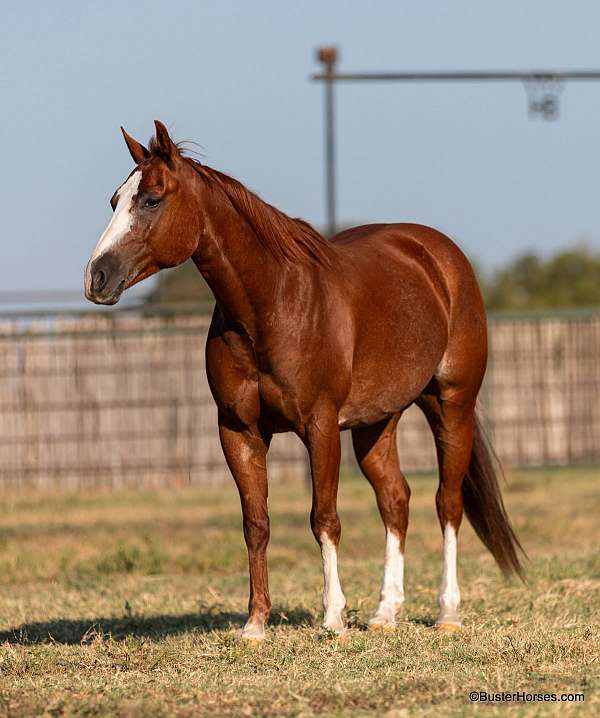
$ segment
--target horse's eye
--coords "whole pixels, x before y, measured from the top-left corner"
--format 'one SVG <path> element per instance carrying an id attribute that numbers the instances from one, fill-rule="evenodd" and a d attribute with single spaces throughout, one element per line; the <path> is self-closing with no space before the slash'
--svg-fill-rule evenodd
<path id="1" fill-rule="evenodd" d="M 160 199 L 158 198 L 150 197 L 148 198 L 147 198 L 144 204 L 144 207 L 153 209 L 157 207 L 160 203 Z"/>

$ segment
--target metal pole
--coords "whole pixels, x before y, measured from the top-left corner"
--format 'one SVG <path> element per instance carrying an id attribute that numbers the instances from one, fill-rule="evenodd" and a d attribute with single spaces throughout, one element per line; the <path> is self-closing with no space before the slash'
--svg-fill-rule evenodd
<path id="1" fill-rule="evenodd" d="M 336 210 L 334 86 L 336 82 L 387 81 L 427 81 L 434 82 L 457 81 L 461 82 L 520 81 L 527 87 L 528 83 L 550 83 L 548 87 L 542 89 L 541 98 L 532 97 L 528 91 L 529 112 L 533 115 L 538 115 L 546 119 L 556 119 L 558 107 L 558 90 L 564 81 L 600 81 L 600 69 L 568 70 L 541 70 L 537 69 L 518 71 L 459 71 L 367 72 L 337 73 L 338 49 L 333 46 L 324 46 L 317 49 L 317 59 L 323 67 L 323 72 L 311 76 L 311 80 L 324 82 L 325 98 L 325 169 L 326 233 L 330 238 L 337 230 Z"/>
<path id="2" fill-rule="evenodd" d="M 334 95 L 334 80 L 335 68 L 338 58 L 337 47 L 320 47 L 317 53 L 317 58 L 322 64 L 324 70 L 323 74 L 325 94 L 324 110 L 325 114 L 325 161 L 326 225 L 326 233 L 329 238 L 335 234 L 337 225 L 336 218 L 336 186 L 335 163 L 335 118 Z"/>
<path id="3" fill-rule="evenodd" d="M 311 75 L 311 79 L 318 81 L 345 81 L 349 82 L 372 81 L 430 81 L 434 82 L 453 81 L 470 81 L 477 82 L 500 81 L 596 81 L 600 80 L 600 70 L 534 70 L 519 71 L 458 71 L 369 72 L 337 73 L 325 72 Z M 333 76 L 328 78 L 328 74 Z"/>

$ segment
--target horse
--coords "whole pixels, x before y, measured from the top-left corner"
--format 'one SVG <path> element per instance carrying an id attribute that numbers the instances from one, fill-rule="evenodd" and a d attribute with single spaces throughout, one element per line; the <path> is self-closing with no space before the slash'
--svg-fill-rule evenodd
<path id="1" fill-rule="evenodd" d="M 404 599 L 404 556 L 409 514 L 410 488 L 400 466 L 395 433 L 402 414 L 413 403 L 423 411 L 433 434 L 440 471 L 435 503 L 443 541 L 443 565 L 436 628 L 453 631 L 461 627 L 457 573 L 457 537 L 464 510 L 473 527 L 504 573 L 522 575 L 522 548 L 510 524 L 499 487 L 499 471 L 475 407 L 487 362 L 487 327 L 483 300 L 473 271 L 463 252 L 448 237 L 432 228 L 415 224 L 372 224 L 348 229 L 327 240 L 305 221 L 292 218 L 262 200 L 240 182 L 186 155 L 159 120 L 147 148 L 121 129 L 135 167 L 110 200 L 114 212 L 85 269 L 85 295 L 96 304 L 114 305 L 126 289 L 161 270 L 191 259 L 212 290 L 216 301 L 206 345 L 206 370 L 211 391 L 218 408 L 218 431 L 225 459 L 239 491 L 250 578 L 249 614 L 241 633 L 242 639 L 263 640 L 271 607 L 266 555 L 270 535 L 266 457 L 274 433 L 295 432 L 308 450 L 312 480 L 311 529 L 322 553 L 324 629 L 342 636 L 346 630 L 344 596 L 338 575 L 337 556 L 341 528 L 337 510 L 341 430 L 350 430 L 358 465 L 373 489 L 385 530 L 384 568 L 378 607 L 367 626 L 375 631 L 393 628 Z"/>

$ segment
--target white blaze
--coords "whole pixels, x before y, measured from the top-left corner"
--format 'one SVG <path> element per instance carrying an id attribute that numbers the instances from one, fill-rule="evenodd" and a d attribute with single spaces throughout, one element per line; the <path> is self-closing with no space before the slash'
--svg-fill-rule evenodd
<path id="1" fill-rule="evenodd" d="M 372 625 L 394 624 L 397 609 L 404 603 L 403 579 L 404 575 L 404 557 L 400 549 L 400 541 L 398 536 L 390 530 L 386 531 L 386 543 L 384 565 L 384 573 L 381 586 L 379 606 L 375 616 L 368 622 Z"/>
<path id="2" fill-rule="evenodd" d="M 337 566 L 337 551 L 335 545 L 326 534 L 322 534 L 320 538 L 323 564 L 324 586 L 323 599 L 324 613 L 324 626 L 334 631 L 340 632 L 344 630 L 344 626 L 341 613 L 346 604 L 345 598 L 340 585 Z"/>
<path id="3" fill-rule="evenodd" d="M 100 238 L 93 253 L 91 261 L 96 259 L 108 250 L 113 247 L 122 239 L 127 235 L 132 225 L 132 200 L 136 193 L 143 173 L 139 170 L 132 174 L 129 178 L 119 189 L 117 193 L 117 204 L 110 222 L 108 226 Z"/>

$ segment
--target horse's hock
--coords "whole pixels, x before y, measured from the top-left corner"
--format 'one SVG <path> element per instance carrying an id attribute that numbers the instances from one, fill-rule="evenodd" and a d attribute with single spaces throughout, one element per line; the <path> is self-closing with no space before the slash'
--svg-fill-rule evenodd
<path id="1" fill-rule="evenodd" d="M 65 487 L 215 483 L 229 479 L 217 433 L 216 409 L 204 373 L 204 348 L 210 319 L 204 315 L 166 317 L 124 312 L 101 317 L 73 316 L 27 322 L 13 320 L 0 323 L 0 476 L 2 487 L 61 485 Z M 480 400 L 499 455 L 508 465 L 537 466 L 600 461 L 600 313 L 536 318 L 490 320 L 490 360 Z M 431 435 L 419 410 L 411 406 L 400 422 L 399 440 L 401 460 L 404 470 L 432 470 L 436 466 Z M 296 435 L 276 435 L 269 456 L 272 478 L 306 477 L 306 451 Z M 345 438 L 344 464 L 354 467 L 354 458 Z"/>

